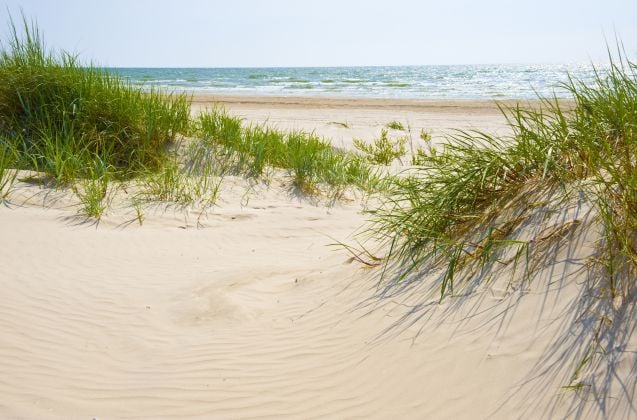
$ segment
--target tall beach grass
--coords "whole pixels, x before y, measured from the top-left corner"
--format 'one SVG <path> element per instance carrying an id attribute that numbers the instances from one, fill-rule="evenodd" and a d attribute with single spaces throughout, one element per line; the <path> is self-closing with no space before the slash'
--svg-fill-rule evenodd
<path id="1" fill-rule="evenodd" d="M 372 221 L 363 234 L 383 244 L 386 251 L 383 264 L 367 250 L 349 250 L 367 265 L 384 265 L 382 294 L 400 293 L 408 285 L 424 280 L 436 282 L 427 286 L 438 291 L 440 301 L 451 296 L 463 297 L 465 292 L 494 278 L 508 282 L 506 291 L 521 290 L 540 275 L 552 276 L 561 270 L 576 270 L 584 280 L 576 301 L 568 302 L 577 317 L 566 336 L 555 338 L 555 346 L 571 340 L 569 351 L 561 356 L 574 370 L 565 378 L 563 389 L 578 392 L 587 388 L 601 401 L 610 396 L 609 388 L 621 353 L 634 333 L 634 312 L 637 284 L 637 66 L 621 52 L 611 57 L 610 67 L 596 73 L 594 84 L 587 84 L 571 78 L 563 85 L 574 97 L 574 105 L 564 109 L 563 103 L 554 98 L 541 98 L 541 105 L 533 109 L 517 107 L 502 108 L 512 135 L 497 136 L 481 132 L 455 132 L 441 148 L 434 148 L 429 144 L 415 155 L 416 167 L 393 180 L 383 204 L 370 212 Z M 570 252 L 577 255 L 578 260 L 570 261 Z M 583 237 L 593 242 L 583 244 Z"/>
<path id="2" fill-rule="evenodd" d="M 276 167 L 287 171 L 296 187 L 304 193 L 315 193 L 326 187 L 338 192 L 350 185 L 371 191 L 378 179 L 369 165 L 356 155 L 335 149 L 326 141 L 311 133 L 285 132 L 262 125 L 244 126 L 239 119 L 219 110 L 205 112 L 193 119 L 190 114 L 190 99 L 184 94 L 169 94 L 156 90 L 143 90 L 96 66 L 83 64 L 71 53 L 48 50 L 37 27 L 23 17 L 20 28 L 10 20 L 8 40 L 2 43 L 0 59 L 0 191 L 5 195 L 15 180 L 16 169 L 34 170 L 53 179 L 57 185 L 69 186 L 77 195 L 82 204 L 82 213 L 98 218 L 107 208 L 105 201 L 109 186 L 115 182 L 130 182 L 141 189 L 134 201 L 161 200 L 186 204 L 199 203 L 207 207 L 215 202 L 225 173 L 232 171 L 252 177 L 261 177 Z M 184 142 L 180 142 L 190 134 L 195 134 Z"/>
<path id="3" fill-rule="evenodd" d="M 275 168 L 286 170 L 298 189 L 306 193 L 314 193 L 321 189 L 340 190 L 349 186 L 355 186 L 367 191 L 373 190 L 378 184 L 379 179 L 371 167 L 361 158 L 355 154 L 335 149 L 329 142 L 312 133 L 307 133 L 300 131 L 285 132 L 265 125 L 244 125 L 240 118 L 230 115 L 220 107 L 200 113 L 197 120 L 195 133 L 203 141 L 202 145 L 216 154 L 223 156 L 226 162 L 236 170 L 254 177 L 262 177 L 268 169 Z"/>
<path id="4" fill-rule="evenodd" d="M 541 98 L 541 106 L 535 109 L 502 108 L 513 135 L 501 137 L 479 132 L 456 132 L 440 150 L 421 150 L 417 158 L 418 167 L 395 181 L 383 205 L 372 212 L 373 222 L 367 233 L 388 245 L 388 260 L 399 262 L 403 270 L 394 280 L 399 281 L 425 266 L 438 266 L 445 272 L 440 285 L 441 297 L 453 291 L 458 271 L 473 261 L 492 261 L 498 258 L 497 248 L 521 249 L 525 246 L 511 234 L 521 222 L 521 212 L 509 212 L 514 206 L 524 212 L 534 205 L 529 200 L 533 193 L 551 191 L 558 203 L 564 203 L 576 193 L 585 193 L 596 210 L 604 239 L 601 244 L 599 261 L 604 264 L 608 275 L 608 290 L 611 295 L 626 294 L 634 285 L 637 266 L 637 91 L 637 66 L 620 53 L 606 72 L 598 72 L 593 86 L 570 78 L 564 86 L 575 99 L 574 109 L 565 110 L 557 99 Z"/>
<path id="5" fill-rule="evenodd" d="M 66 182 L 79 178 L 91 177 L 95 162 L 101 162 L 115 175 L 125 177 L 134 175 L 138 171 L 152 170 L 160 166 L 165 154 L 166 145 L 173 141 L 176 135 L 187 130 L 190 110 L 188 97 L 181 95 L 166 95 L 154 90 L 146 92 L 97 67 L 82 65 L 75 56 L 65 52 L 47 51 L 37 26 L 22 18 L 23 30 L 19 31 L 11 20 L 8 41 L 3 42 L 0 54 L 0 135 L 18 151 L 18 167 L 46 172 L 54 176 L 57 181 Z"/>

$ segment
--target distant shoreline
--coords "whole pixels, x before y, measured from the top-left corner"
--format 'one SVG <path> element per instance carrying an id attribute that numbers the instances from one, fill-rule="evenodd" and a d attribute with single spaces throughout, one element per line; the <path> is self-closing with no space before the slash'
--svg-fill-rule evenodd
<path id="1" fill-rule="evenodd" d="M 519 105 L 523 107 L 537 107 L 541 105 L 541 101 L 537 99 L 505 99 L 499 100 L 477 99 L 440 99 L 376 98 L 308 96 L 281 96 L 259 95 L 220 95 L 191 92 L 194 109 L 202 108 L 208 105 L 215 104 L 226 106 L 257 107 L 264 106 L 270 108 L 321 108 L 344 109 L 365 109 L 415 111 L 442 113 L 492 114 L 500 112 L 498 106 L 509 107 Z M 574 105 L 574 99 L 558 99 L 562 106 L 570 107 Z"/>

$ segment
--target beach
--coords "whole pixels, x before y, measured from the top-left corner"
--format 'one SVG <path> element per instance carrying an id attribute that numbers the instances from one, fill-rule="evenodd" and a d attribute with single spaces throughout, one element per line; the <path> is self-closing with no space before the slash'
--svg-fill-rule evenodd
<path id="1" fill-rule="evenodd" d="M 516 104 L 537 105 L 539 101 L 519 100 L 508 100 L 500 102 L 485 100 L 427 100 L 336 98 L 308 97 L 233 96 L 197 94 L 193 96 L 193 113 L 214 105 L 224 107 L 235 115 L 245 118 L 248 122 L 260 124 L 266 123 L 284 130 L 301 130 L 314 133 L 329 139 L 333 146 L 352 150 L 352 139 L 359 138 L 369 142 L 378 136 L 381 130 L 391 121 L 397 121 L 410 128 L 415 140 L 422 129 L 429 132 L 436 141 L 456 130 L 480 130 L 503 134 L 508 133 L 505 119 L 497 104 L 504 106 L 512 106 Z M 570 101 L 563 101 L 568 105 Z"/>
<path id="2" fill-rule="evenodd" d="M 164 203 L 146 204 L 142 223 L 126 200 L 127 191 L 120 191 L 99 221 L 78 214 L 79 205 L 72 192 L 41 187 L 22 177 L 0 210 L 0 228 L 5 242 L 0 258 L 0 418 L 77 419 L 396 418 L 479 419 L 597 417 L 599 405 L 597 389 L 584 389 L 579 394 L 566 388 L 576 367 L 569 352 L 576 352 L 586 278 L 579 269 L 590 256 L 594 233 L 579 229 L 571 246 L 559 250 L 555 259 L 540 266 L 536 283 L 509 285 L 510 271 L 495 271 L 496 277 L 457 296 L 440 300 L 439 286 L 427 281 L 440 273 L 423 273 L 421 281 L 387 290 L 382 280 L 383 268 L 362 263 L 340 244 L 355 244 L 375 202 L 353 191 L 338 199 L 305 196 L 294 191 L 285 175 L 274 173 L 265 183 L 231 175 L 224 179 L 216 206 L 206 209 Z M 431 133 L 435 143 L 444 143 L 445 135 L 456 129 L 508 134 L 510 129 L 495 102 L 462 100 L 428 101 L 194 95 L 193 112 L 220 105 L 249 124 L 267 123 L 284 130 L 301 130 L 329 138 L 335 147 L 351 150 L 354 137 L 370 141 L 392 120 L 410 126 L 415 140 L 422 129 Z M 633 415 L 635 340 L 629 333 L 621 364 L 605 384 L 604 411 L 625 419 Z M 588 223 L 587 208 L 575 205 L 545 217 L 538 228 L 556 219 Z"/>

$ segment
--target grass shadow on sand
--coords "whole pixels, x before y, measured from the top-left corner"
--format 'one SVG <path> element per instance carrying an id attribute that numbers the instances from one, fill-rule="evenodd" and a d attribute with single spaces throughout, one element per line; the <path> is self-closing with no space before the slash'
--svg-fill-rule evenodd
<path id="1" fill-rule="evenodd" d="M 611 298 L 608 288 L 608 273 L 604 266 L 595 262 L 604 257 L 600 253 L 599 218 L 585 195 L 574 195 L 569 202 L 546 203 L 538 208 L 523 207 L 512 218 L 522 219 L 510 233 L 509 238 L 529 244 L 526 252 L 518 259 L 514 259 L 517 250 L 502 248 L 487 261 L 468 260 L 456 273 L 455 290 L 441 301 L 440 288 L 445 280 L 447 269 L 436 264 L 414 272 L 409 261 L 390 260 L 370 273 L 370 281 L 376 285 L 370 298 L 360 303 L 356 310 L 367 316 L 379 310 L 391 313 L 395 320 L 376 337 L 377 342 L 408 337 L 415 343 L 424 341 L 432 331 L 445 330 L 456 340 L 466 334 L 484 335 L 494 342 L 514 333 L 510 328 L 524 321 L 528 327 L 530 346 L 550 334 L 549 339 L 526 374 L 511 385 L 491 415 L 497 415 L 510 400 L 527 401 L 527 408 L 519 411 L 520 416 L 540 416 L 544 418 L 566 417 L 605 419 L 629 419 L 637 414 L 632 398 L 637 387 L 637 355 L 628 351 L 627 346 L 637 327 L 636 289 L 631 290 L 623 297 Z"/>

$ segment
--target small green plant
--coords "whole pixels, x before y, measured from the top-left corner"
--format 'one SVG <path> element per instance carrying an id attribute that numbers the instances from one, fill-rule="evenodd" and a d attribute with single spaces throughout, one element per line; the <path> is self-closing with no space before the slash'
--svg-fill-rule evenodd
<path id="1" fill-rule="evenodd" d="M 432 145 L 432 138 L 430 133 L 423 129 L 421 129 L 419 137 L 424 143 L 424 147 L 418 147 L 414 150 L 412 150 L 412 165 L 420 166 L 425 165 L 428 161 L 435 160 L 437 154 L 437 150 Z"/>
<path id="2" fill-rule="evenodd" d="M 434 162 L 434 164 L 437 164 L 437 158 L 439 155 L 438 149 L 433 146 L 431 142 L 431 135 L 427 130 L 421 129 L 419 137 L 423 141 L 424 145 L 420 147 L 416 147 L 416 149 L 412 151 L 411 160 L 411 164 L 417 166 L 423 166 L 428 164 L 428 162 Z M 446 145 L 442 145 L 442 149 L 443 153 Z"/>
<path id="3" fill-rule="evenodd" d="M 77 195 L 81 202 L 82 206 L 82 213 L 88 217 L 93 217 L 99 220 L 107 207 L 104 201 L 106 195 L 107 185 L 108 185 L 106 181 L 98 179 L 90 179 L 82 181 L 83 192 L 77 192 Z"/>
<path id="4" fill-rule="evenodd" d="M 386 126 L 387 128 L 399 131 L 405 131 L 405 127 L 404 126 L 401 122 L 394 120 L 391 121 L 386 124 Z"/>
<path id="5" fill-rule="evenodd" d="M 343 122 L 333 121 L 329 123 L 338 126 L 342 128 L 346 128 L 347 129 L 351 127 L 347 121 Z"/>
<path id="6" fill-rule="evenodd" d="M 77 195 L 82 205 L 82 213 L 88 217 L 92 217 L 100 219 L 107 207 L 105 200 L 107 193 L 109 182 L 108 169 L 103 161 L 96 159 L 90 173 L 92 177 L 81 180 L 81 189 L 74 187 Z"/>
<path id="7" fill-rule="evenodd" d="M 389 165 L 396 159 L 402 158 L 407 153 L 406 146 L 408 139 L 405 137 L 400 137 L 393 140 L 388 137 L 388 132 L 386 129 L 382 129 L 379 137 L 371 144 L 366 143 L 360 139 L 354 139 L 353 142 L 355 148 L 362 152 L 368 161 L 375 164 L 384 165 Z"/>

